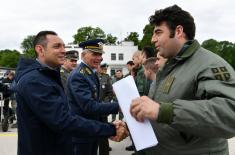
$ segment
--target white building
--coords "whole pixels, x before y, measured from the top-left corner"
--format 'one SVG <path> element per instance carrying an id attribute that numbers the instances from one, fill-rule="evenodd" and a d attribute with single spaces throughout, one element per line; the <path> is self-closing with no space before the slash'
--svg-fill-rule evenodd
<path id="1" fill-rule="evenodd" d="M 126 67 L 126 63 L 131 60 L 132 60 L 132 54 L 138 50 L 138 47 L 133 45 L 135 44 L 133 42 L 125 41 L 126 42 L 122 42 L 118 45 L 104 45 L 103 49 L 104 49 L 105 52 L 102 57 L 103 57 L 103 59 L 102 63 L 107 63 L 109 66 L 108 70 L 108 74 L 113 75 L 115 72 L 115 70 L 120 69 L 122 70 L 124 75 L 128 73 L 128 71 Z M 65 47 L 67 51 L 70 50 L 76 50 L 79 52 L 79 56 L 78 63 L 82 62 L 81 61 L 81 55 L 82 49 L 77 45 L 68 45 Z"/>

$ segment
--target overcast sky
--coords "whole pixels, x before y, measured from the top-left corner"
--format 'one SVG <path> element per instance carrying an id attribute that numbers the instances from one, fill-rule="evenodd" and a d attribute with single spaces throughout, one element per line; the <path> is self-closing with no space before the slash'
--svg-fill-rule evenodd
<path id="1" fill-rule="evenodd" d="M 35 34 L 42 30 L 51 30 L 56 31 L 66 44 L 73 41 L 73 36 L 76 32 L 78 28 L 86 26 L 99 27 L 104 30 L 105 34 L 110 33 L 120 39 L 126 38 L 128 32 L 138 32 L 142 38 L 142 31 L 145 25 L 148 24 L 148 17 L 153 14 L 155 10 L 160 9 L 176 4 L 191 13 L 195 20 L 196 26 L 196 38 L 201 42 L 212 37 L 218 41 L 227 40 L 235 43 L 235 0 L 206 0 L 202 1 L 196 0 L 2 0 L 0 7 L 0 50 L 7 49 L 15 49 L 20 50 L 20 43 L 29 35 Z"/>

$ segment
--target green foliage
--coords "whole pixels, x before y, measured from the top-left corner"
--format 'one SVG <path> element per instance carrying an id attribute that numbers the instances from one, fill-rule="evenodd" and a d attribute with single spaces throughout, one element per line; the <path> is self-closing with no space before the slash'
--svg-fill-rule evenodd
<path id="1" fill-rule="evenodd" d="M 35 37 L 35 35 L 30 35 L 26 37 L 21 44 L 21 47 L 23 50 L 24 55 L 23 56 L 30 58 L 35 58 L 35 56 L 36 58 L 34 49 L 33 45 L 33 41 Z"/>
<path id="2" fill-rule="evenodd" d="M 107 34 L 105 41 L 107 44 L 112 44 L 116 45 L 117 37 L 110 35 L 112 34 Z"/>
<path id="3" fill-rule="evenodd" d="M 25 52 L 24 53 L 22 56 L 22 57 L 31 58 L 36 58 L 35 50 L 32 48 L 30 49 Z"/>
<path id="4" fill-rule="evenodd" d="M 229 63 L 230 63 L 233 68 L 235 68 L 235 44 L 232 43 L 227 41 L 223 41 L 219 42 L 213 39 L 208 39 L 210 40 L 207 40 L 202 43 L 202 47 L 204 47 L 204 48 L 209 50 L 215 53 L 223 58 Z"/>
<path id="5" fill-rule="evenodd" d="M 143 47 L 148 46 L 153 46 L 151 42 L 151 39 L 153 34 L 154 26 L 149 24 L 147 24 L 143 30 L 143 35 L 144 33 L 142 40 L 139 42 L 138 47 L 139 49 L 143 49 Z"/>
<path id="6" fill-rule="evenodd" d="M 18 51 L 14 50 L 11 50 L 7 49 L 5 50 L 1 50 L 0 53 L 0 66 L 3 67 L 16 68 L 20 57 L 20 53 Z"/>
<path id="7" fill-rule="evenodd" d="M 132 32 L 123 40 L 128 41 L 133 41 L 134 43 L 134 45 L 138 45 L 139 41 L 138 36 L 139 38 L 139 34 L 136 32 Z"/>
<path id="8" fill-rule="evenodd" d="M 101 39 L 105 39 L 106 36 L 103 30 L 100 28 L 99 27 L 93 28 L 90 26 L 86 27 L 79 28 L 77 31 L 77 34 L 76 34 L 73 36 L 74 40 L 73 42 L 76 44 L 78 44 L 82 42 L 87 40 L 100 38 Z"/>

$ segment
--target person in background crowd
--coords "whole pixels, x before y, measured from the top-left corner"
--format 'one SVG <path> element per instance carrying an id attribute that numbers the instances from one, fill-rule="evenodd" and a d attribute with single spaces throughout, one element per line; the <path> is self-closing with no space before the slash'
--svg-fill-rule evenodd
<path id="1" fill-rule="evenodd" d="M 9 89 L 13 81 L 15 74 L 14 72 L 9 70 L 9 71 L 6 72 L 6 76 L 3 78 L 2 83 L 5 87 L 5 90 L 3 94 L 4 103 L 3 112 L 4 118 L 7 119 L 10 117 L 11 117 L 10 121 L 12 124 L 14 119 L 15 113 L 15 109 L 16 105 L 15 102 L 11 102 L 13 108 L 10 108 L 9 105 L 10 102 L 13 96 L 12 97 L 13 93 L 9 90 L 11 89 Z"/>
<path id="2" fill-rule="evenodd" d="M 144 63 L 146 59 L 153 57 L 156 57 L 156 53 L 157 53 L 154 47 L 149 46 L 145 46 L 145 48 L 144 46 L 141 52 L 142 52 L 142 65 Z"/>
<path id="3" fill-rule="evenodd" d="M 134 66 L 134 65 L 133 61 L 128 61 L 126 65 L 126 66 L 128 70 L 128 73 L 123 77 L 126 77 L 130 75 L 132 75 L 132 70 Z"/>
<path id="4" fill-rule="evenodd" d="M 156 74 L 158 70 L 158 68 L 156 64 L 157 57 L 156 59 L 156 57 L 152 57 L 147 59 L 146 59 L 143 64 L 144 70 L 144 74 L 147 79 L 153 81 L 156 79 Z"/>
<path id="5" fill-rule="evenodd" d="M 100 95 L 101 101 L 103 101 L 105 103 L 110 103 L 112 100 L 114 95 L 113 92 L 112 84 L 110 76 L 107 73 L 108 64 L 104 63 L 100 65 L 97 70 L 100 83 Z M 109 147 L 109 142 L 107 138 L 100 138 L 99 141 L 99 155 L 109 155 L 109 151 L 113 150 L 111 149 L 113 148 Z M 106 115 L 102 116 L 102 122 L 109 122 L 107 117 L 109 116 Z"/>
<path id="6" fill-rule="evenodd" d="M 112 84 L 113 84 L 118 81 L 122 79 L 123 77 L 123 75 L 122 70 L 118 69 L 115 71 L 115 74 L 112 78 Z M 118 113 L 119 118 L 117 119 L 122 120 L 123 118 L 123 114 L 120 110 Z M 112 122 L 116 120 L 116 114 L 112 114 Z M 116 103 L 117 101 L 117 99 L 114 95 L 113 99 Z"/>
<path id="7" fill-rule="evenodd" d="M 76 68 L 77 64 L 78 55 L 78 51 L 74 50 L 69 50 L 71 51 L 67 51 L 65 54 L 65 61 L 63 65 L 61 67 L 60 71 L 61 79 L 63 86 L 65 90 L 66 93 L 67 91 L 67 80 L 69 75 L 72 70 Z"/>

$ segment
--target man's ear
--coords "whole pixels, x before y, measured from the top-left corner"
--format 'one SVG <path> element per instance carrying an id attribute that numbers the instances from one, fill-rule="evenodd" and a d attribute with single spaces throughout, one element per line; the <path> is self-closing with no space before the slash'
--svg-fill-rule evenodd
<path id="1" fill-rule="evenodd" d="M 35 48 L 35 50 L 38 56 L 44 56 L 44 47 L 41 45 L 36 45 Z"/>
<path id="2" fill-rule="evenodd" d="M 175 36 L 178 38 L 184 37 L 185 35 L 183 30 L 184 30 L 183 26 L 179 25 L 178 25 L 175 30 Z"/>

